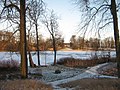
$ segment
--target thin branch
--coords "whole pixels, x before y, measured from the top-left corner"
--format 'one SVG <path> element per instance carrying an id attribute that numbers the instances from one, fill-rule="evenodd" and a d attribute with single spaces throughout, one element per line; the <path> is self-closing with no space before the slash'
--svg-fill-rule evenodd
<path id="1" fill-rule="evenodd" d="M 102 10 L 106 9 L 108 7 L 110 8 L 110 5 L 107 4 L 104 4 L 97 8 L 96 7 L 92 7 L 92 8 L 89 7 L 90 9 L 89 10 L 90 12 L 95 9 L 96 11 L 92 14 L 92 16 L 89 18 L 89 21 L 88 18 L 86 18 L 87 20 L 85 20 L 86 23 L 80 28 L 80 30 L 79 30 L 80 31 L 80 30 L 83 30 L 83 28 L 87 27 L 88 28 L 89 25 L 91 21 L 93 20 L 94 18 L 96 18 L 96 16 L 98 14 L 98 12 L 102 11 Z M 87 29 L 84 31 L 84 35 L 87 32 Z M 109 10 L 107 9 L 105 12 L 107 12 Z M 102 20 L 100 21 L 101 22 Z M 88 21 L 87 21 L 88 20 Z"/>
<path id="2" fill-rule="evenodd" d="M 113 21 L 109 21 L 109 22 L 98 28 L 101 29 L 102 29 L 111 23 L 113 23 Z"/>
<path id="3" fill-rule="evenodd" d="M 108 7 L 103 13 L 99 22 L 98 23 L 98 27 L 100 24 L 103 20 L 105 15 L 109 9 Z"/>

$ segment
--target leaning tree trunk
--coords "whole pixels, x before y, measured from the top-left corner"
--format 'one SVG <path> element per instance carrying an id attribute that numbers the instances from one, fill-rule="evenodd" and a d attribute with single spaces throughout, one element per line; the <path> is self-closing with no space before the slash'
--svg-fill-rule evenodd
<path id="1" fill-rule="evenodd" d="M 28 30 L 28 42 L 27 46 L 28 44 L 28 49 L 29 61 L 30 67 L 35 68 L 33 67 L 37 67 L 36 66 L 33 61 L 32 56 L 30 52 L 31 52 L 30 47 L 30 42 L 31 44 L 30 40 L 31 42 L 30 37 L 30 30 Z"/>
<path id="2" fill-rule="evenodd" d="M 117 65 L 118 71 L 118 78 L 120 78 L 120 47 L 119 36 L 118 23 L 117 15 L 116 4 L 115 0 L 111 0 L 111 13 L 113 17 L 113 22 L 114 32 L 114 36 L 116 49 Z"/>
<path id="3" fill-rule="evenodd" d="M 26 12 L 25 14 L 26 10 L 25 12 L 25 4 L 26 0 L 20 0 L 20 47 L 21 61 L 21 77 L 23 78 L 27 78 L 27 54 L 26 45 L 27 47 L 26 42 L 26 21 L 25 16 Z"/>
<path id="4" fill-rule="evenodd" d="M 32 59 L 32 55 L 31 55 L 30 51 L 28 51 L 29 57 L 29 59 L 30 67 L 35 68 L 33 67 L 37 67 L 36 66 L 33 61 Z"/>

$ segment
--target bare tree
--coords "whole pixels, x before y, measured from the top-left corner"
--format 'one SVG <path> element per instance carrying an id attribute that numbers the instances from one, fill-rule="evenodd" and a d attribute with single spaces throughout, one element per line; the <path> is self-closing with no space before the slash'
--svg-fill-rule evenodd
<path id="1" fill-rule="evenodd" d="M 30 21 L 32 20 L 28 18 L 29 22 L 29 28 L 26 29 L 28 29 L 28 33 L 27 37 L 28 35 L 27 47 L 29 58 L 30 67 L 33 67 L 31 68 L 35 67 L 36 67 L 36 66 L 33 61 L 31 53 L 31 39 L 30 35 L 31 37 L 31 32 L 30 32 L 33 25 L 34 24 Z"/>
<path id="2" fill-rule="evenodd" d="M 45 25 L 51 36 L 53 41 L 53 45 L 54 55 L 54 65 L 56 65 L 56 40 L 55 36 L 56 38 L 56 33 L 58 30 L 58 26 L 57 17 L 54 13 L 53 10 L 52 10 L 49 17 L 45 16 L 44 15 L 45 19 L 43 22 L 44 26 Z"/>
<path id="3" fill-rule="evenodd" d="M 16 6 L 18 5 L 17 1 L 13 3 L 12 4 L 12 0 L 10 4 L 10 0 L 1 0 L 0 5 L 0 9 L 1 7 L 0 12 L 0 21 L 1 25 L 4 25 L 5 23 L 6 27 L 4 29 L 3 27 L 1 31 L 6 32 L 11 32 L 11 30 L 13 30 L 12 33 L 6 42 L 3 42 L 1 46 L 0 44 L 0 48 L 2 48 L 6 46 L 14 36 L 20 29 L 19 30 L 20 20 L 20 11 L 18 7 Z"/>
<path id="4" fill-rule="evenodd" d="M 26 13 L 26 7 L 25 9 L 26 3 L 25 4 L 26 0 L 20 0 L 20 46 L 21 50 L 20 48 L 21 58 L 21 70 L 22 78 L 27 78 L 27 70 L 28 72 L 27 68 L 28 64 L 27 66 L 27 50 L 26 49 L 27 45 L 26 40 L 26 15 L 25 17 Z"/>
<path id="5" fill-rule="evenodd" d="M 40 16 L 44 13 L 45 7 L 45 2 L 44 4 L 43 0 L 31 0 L 30 4 L 29 5 L 29 15 L 31 19 L 33 22 L 33 23 L 35 26 L 36 33 L 36 37 L 37 45 L 36 44 L 37 50 L 38 62 L 38 66 L 40 66 L 40 62 L 39 49 L 40 51 L 39 46 L 39 42 L 38 37 L 39 39 L 38 35 L 39 37 L 38 32 L 38 23 L 40 19 Z"/>
<path id="6" fill-rule="evenodd" d="M 72 49 L 77 49 L 77 46 L 76 35 L 72 35 L 70 39 L 70 45 Z"/>
<path id="7" fill-rule="evenodd" d="M 84 45 L 85 47 L 84 42 L 84 38 L 79 36 L 77 40 L 77 44 L 79 49 L 84 49 Z"/>
<path id="8" fill-rule="evenodd" d="M 118 0 L 116 4 L 116 0 L 76 0 L 76 4 L 80 6 L 80 10 L 84 13 L 82 15 L 83 17 L 81 18 L 85 19 L 81 22 L 84 22 L 80 25 L 83 25 L 82 28 L 79 29 L 83 32 L 84 32 L 84 34 L 86 33 L 89 28 L 90 31 L 97 30 L 93 32 L 99 33 L 98 34 L 99 37 L 100 35 L 101 30 L 103 30 L 112 26 L 111 25 L 113 22 L 114 33 L 114 37 L 116 49 L 117 64 L 118 72 L 118 78 L 120 78 L 120 46 L 119 35 L 118 24 L 117 11 L 118 11 L 120 7 L 120 3 Z"/>
<path id="9" fill-rule="evenodd" d="M 26 17 L 25 19 L 26 11 L 26 0 L 20 0 L 20 3 L 18 0 L 16 1 L 12 0 L 14 1 L 8 0 L 2 0 L 3 4 L 3 7 L 1 11 L 0 18 L 1 16 L 6 14 L 6 16 L 2 16 L 9 19 L 13 22 L 17 23 L 18 22 L 16 18 L 21 18 L 19 19 L 20 21 L 20 47 L 21 61 L 21 77 L 23 78 L 27 78 L 27 57 L 26 42 Z M 19 15 L 18 16 L 18 17 L 15 16 Z"/>

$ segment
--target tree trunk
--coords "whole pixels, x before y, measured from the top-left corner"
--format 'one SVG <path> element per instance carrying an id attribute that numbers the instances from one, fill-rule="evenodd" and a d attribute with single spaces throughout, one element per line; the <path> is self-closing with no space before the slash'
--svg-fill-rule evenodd
<path id="1" fill-rule="evenodd" d="M 30 39 L 30 30 L 28 30 L 28 45 L 27 43 L 28 47 L 29 60 L 30 67 L 35 68 L 33 67 L 37 67 L 36 66 L 33 61 L 32 58 L 32 56 L 30 52 L 31 52 L 30 47 L 30 42 L 31 44 Z"/>
<path id="2" fill-rule="evenodd" d="M 29 57 L 30 67 L 35 68 L 33 67 L 37 67 L 36 66 L 33 61 L 32 58 L 30 51 L 31 50 L 28 51 Z"/>
<path id="3" fill-rule="evenodd" d="M 120 78 L 120 48 L 119 35 L 118 24 L 117 13 L 116 8 L 116 4 L 115 0 L 111 0 L 111 13 L 113 17 L 113 22 L 114 32 L 114 36 L 116 49 L 116 54 L 117 62 L 118 74 L 118 78 Z"/>
<path id="4" fill-rule="evenodd" d="M 36 29 L 36 37 L 37 43 L 36 48 L 37 46 L 37 52 L 38 62 L 38 66 L 40 66 L 40 62 L 39 51 L 39 47 L 38 34 L 38 27 L 37 29 L 38 25 L 37 27 L 37 21 L 35 25 Z"/>
<path id="5" fill-rule="evenodd" d="M 54 56 L 54 65 L 56 65 L 56 45 L 54 36 L 52 35 L 53 40 L 53 44 Z"/>
<path id="6" fill-rule="evenodd" d="M 26 13 L 25 8 L 25 4 L 26 0 L 20 0 L 20 47 L 21 61 L 21 77 L 23 78 L 27 78 L 27 69 L 28 71 L 27 66 L 27 54 L 26 45 L 27 47 L 26 42 L 26 24 L 25 13 L 26 15 L 25 11 Z"/>

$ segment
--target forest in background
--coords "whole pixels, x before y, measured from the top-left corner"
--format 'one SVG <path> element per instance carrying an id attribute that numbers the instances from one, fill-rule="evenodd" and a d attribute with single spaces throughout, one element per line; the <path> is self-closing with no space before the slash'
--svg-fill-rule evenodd
<path id="1" fill-rule="evenodd" d="M 102 40 L 97 38 L 93 38 L 85 39 L 84 38 L 79 36 L 79 37 L 74 36 L 76 35 L 72 35 L 72 36 L 69 43 L 65 43 L 64 40 L 64 38 L 60 37 L 59 38 L 55 38 L 56 40 L 55 39 L 56 43 L 56 49 L 59 50 L 66 48 L 70 48 L 74 50 L 109 50 L 113 49 L 111 50 L 115 49 L 115 43 L 113 38 L 111 37 L 106 38 Z M 0 40 L 1 46 L 0 51 L 6 51 L 15 52 L 19 51 L 20 46 L 20 42 L 19 37 L 18 35 L 13 35 L 13 33 L 12 32 L 2 31 L 0 33 Z M 39 35 L 39 39 L 37 40 L 41 43 L 39 43 L 39 47 L 41 51 L 46 51 L 53 50 L 52 39 L 53 38 L 49 38 L 45 39 L 41 36 L 43 35 Z M 35 41 L 36 38 L 35 37 L 31 35 L 29 40 L 29 46 L 31 50 L 32 51 L 36 51 L 37 49 L 37 43 Z"/>

